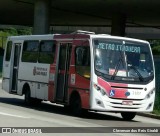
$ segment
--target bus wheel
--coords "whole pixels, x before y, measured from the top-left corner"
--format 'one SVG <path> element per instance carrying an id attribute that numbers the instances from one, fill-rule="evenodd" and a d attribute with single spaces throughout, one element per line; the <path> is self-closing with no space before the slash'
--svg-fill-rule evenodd
<path id="1" fill-rule="evenodd" d="M 121 115 L 122 116 L 124 120 L 130 121 L 136 116 L 136 112 L 122 112 Z"/>
<path id="2" fill-rule="evenodd" d="M 75 96 L 75 95 L 71 97 L 70 103 L 70 107 L 73 114 L 77 116 L 81 116 L 82 114 L 81 101 L 79 96 Z"/>
<path id="3" fill-rule="evenodd" d="M 32 102 L 34 106 L 39 106 L 41 104 L 42 100 L 41 99 L 33 98 L 32 97 Z"/>
<path id="4" fill-rule="evenodd" d="M 26 106 L 27 105 L 31 105 L 32 101 L 32 99 L 30 95 L 30 90 L 26 90 L 24 94 L 25 96 L 24 97 Z"/>

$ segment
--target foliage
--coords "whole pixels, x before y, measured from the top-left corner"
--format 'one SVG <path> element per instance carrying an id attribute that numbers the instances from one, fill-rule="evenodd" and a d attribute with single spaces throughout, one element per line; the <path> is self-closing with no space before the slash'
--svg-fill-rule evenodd
<path id="1" fill-rule="evenodd" d="M 160 40 L 152 40 L 148 41 L 150 42 L 152 50 L 153 55 L 160 55 Z"/>
<path id="2" fill-rule="evenodd" d="M 154 109 L 152 113 L 158 115 L 160 115 L 160 108 L 155 105 L 154 108 Z"/>
<path id="3" fill-rule="evenodd" d="M 154 107 L 153 113 L 155 114 L 159 114 L 160 116 L 160 96 L 159 98 L 160 94 L 160 91 L 158 90 L 156 90 L 155 102 Z"/>
<path id="4" fill-rule="evenodd" d="M 32 28 L 19 29 L 11 28 L 13 27 L 3 30 L 4 32 L 9 34 L 10 36 L 13 35 L 11 36 L 22 35 L 28 35 L 32 34 L 31 31 L 32 33 Z"/>
<path id="5" fill-rule="evenodd" d="M 32 33 L 32 28 L 27 28 L 29 29 L 23 29 L 17 30 L 19 36 L 20 35 L 31 35 Z"/>
<path id="6" fill-rule="evenodd" d="M 6 29 L 0 30 L 0 57 L 2 56 L 3 55 L 2 50 L 2 48 L 4 48 L 6 44 L 7 37 L 10 36 L 26 35 L 31 35 L 32 33 L 32 28 L 17 29 L 16 29 L 12 27 Z M 1 57 L 0 60 L 0 78 L 2 75 L 2 62 Z"/>
<path id="7" fill-rule="evenodd" d="M 8 33 L 1 31 L 0 32 L 0 47 L 2 47 L 3 49 L 5 42 L 6 44 L 6 40 L 7 38 L 5 37 L 9 36 L 9 33 Z"/>
<path id="8" fill-rule="evenodd" d="M 156 55 L 160 55 L 160 45 L 156 46 L 155 45 L 152 49 L 153 54 Z"/>
<path id="9" fill-rule="evenodd" d="M 5 29 L 0 31 L 0 47 L 3 47 L 3 49 L 6 42 L 8 36 L 12 36 L 25 35 L 31 35 L 32 33 L 32 28 L 17 29 L 16 29 L 12 27 L 11 27 L 7 29 Z"/>

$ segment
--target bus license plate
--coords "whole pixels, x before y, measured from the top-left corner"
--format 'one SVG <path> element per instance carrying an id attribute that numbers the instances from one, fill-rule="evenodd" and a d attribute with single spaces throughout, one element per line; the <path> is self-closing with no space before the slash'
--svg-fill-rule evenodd
<path id="1" fill-rule="evenodd" d="M 133 101 L 122 101 L 122 105 L 129 105 L 129 106 L 133 105 Z"/>

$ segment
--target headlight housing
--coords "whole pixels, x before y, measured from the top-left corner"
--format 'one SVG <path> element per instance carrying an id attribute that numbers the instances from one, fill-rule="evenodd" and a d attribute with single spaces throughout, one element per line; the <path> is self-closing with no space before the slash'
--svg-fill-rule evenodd
<path id="1" fill-rule="evenodd" d="M 104 89 L 98 85 L 94 83 L 93 85 L 96 90 L 100 92 L 102 96 L 108 95 L 107 94 L 105 90 L 106 89 Z"/>
<path id="2" fill-rule="evenodd" d="M 155 88 L 154 88 L 146 95 L 145 99 L 149 99 L 154 93 L 155 92 Z"/>

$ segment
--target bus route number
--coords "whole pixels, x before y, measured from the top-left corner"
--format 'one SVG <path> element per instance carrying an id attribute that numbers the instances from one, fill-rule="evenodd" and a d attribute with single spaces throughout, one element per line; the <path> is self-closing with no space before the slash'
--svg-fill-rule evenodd
<path id="1" fill-rule="evenodd" d="M 137 95 L 141 95 L 141 91 L 134 91 L 133 90 L 132 95 L 136 95 L 137 97 Z"/>

